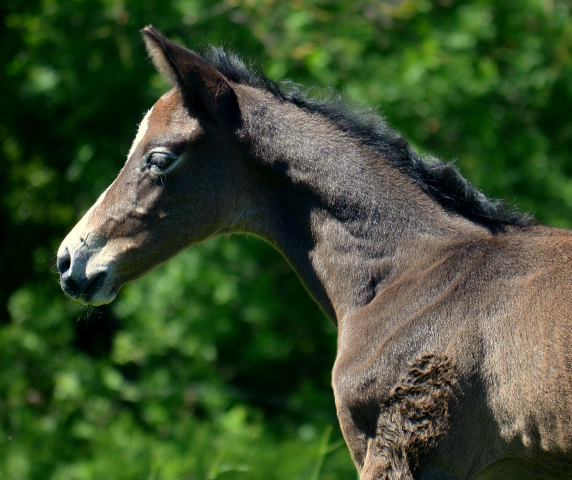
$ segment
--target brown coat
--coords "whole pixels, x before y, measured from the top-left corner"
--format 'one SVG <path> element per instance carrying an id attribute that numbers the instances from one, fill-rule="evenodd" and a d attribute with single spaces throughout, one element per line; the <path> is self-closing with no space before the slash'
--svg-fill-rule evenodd
<path id="1" fill-rule="evenodd" d="M 97 305 L 112 301 L 120 287 L 191 244 L 222 233 L 244 232 L 264 237 L 284 254 L 309 291 L 339 329 L 338 353 L 333 372 L 333 386 L 341 427 L 362 480 L 385 479 L 572 478 L 572 320 L 572 233 L 534 225 L 530 219 L 489 199 L 470 186 L 449 163 L 422 160 L 400 135 L 379 118 L 348 110 L 335 102 L 310 100 L 295 90 L 285 91 L 261 76 L 248 71 L 239 60 L 214 49 L 209 61 L 170 41 L 151 26 L 142 31 L 152 60 L 173 85 L 144 118 L 128 159 L 119 176 L 63 242 L 57 255 L 62 287 L 72 297 Z"/>

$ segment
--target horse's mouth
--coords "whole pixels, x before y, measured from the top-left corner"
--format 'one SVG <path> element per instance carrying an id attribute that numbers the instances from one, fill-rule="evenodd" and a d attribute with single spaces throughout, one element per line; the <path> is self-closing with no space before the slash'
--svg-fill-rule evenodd
<path id="1" fill-rule="evenodd" d="M 61 287 L 66 294 L 73 299 L 89 305 L 97 306 L 109 303 L 116 297 L 116 290 L 110 286 L 108 271 L 104 270 L 90 277 L 84 277 L 79 282 L 68 277 L 62 276 L 60 280 Z"/>

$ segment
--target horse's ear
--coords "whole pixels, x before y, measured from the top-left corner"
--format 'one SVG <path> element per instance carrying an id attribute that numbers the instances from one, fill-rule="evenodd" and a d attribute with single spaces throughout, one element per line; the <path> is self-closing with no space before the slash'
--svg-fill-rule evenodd
<path id="1" fill-rule="evenodd" d="M 240 113 L 236 94 L 225 76 L 195 53 L 171 41 L 153 26 L 150 25 L 141 30 L 149 54 L 157 70 L 170 81 L 172 85 L 180 89 L 191 108 L 199 115 L 206 115 L 211 119 L 224 121 L 236 125 L 240 118 Z"/>

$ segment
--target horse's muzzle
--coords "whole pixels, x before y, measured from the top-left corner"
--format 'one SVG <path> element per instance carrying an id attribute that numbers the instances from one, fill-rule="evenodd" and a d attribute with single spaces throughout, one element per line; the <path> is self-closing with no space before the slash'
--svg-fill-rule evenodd
<path id="1" fill-rule="evenodd" d="M 109 269 L 102 265 L 95 268 L 89 268 L 90 251 L 80 248 L 70 253 L 69 247 L 62 247 L 58 253 L 57 266 L 60 276 L 60 283 L 63 290 L 70 297 L 81 302 L 93 305 L 100 305 L 111 302 L 115 297 L 115 293 L 109 287 Z"/>

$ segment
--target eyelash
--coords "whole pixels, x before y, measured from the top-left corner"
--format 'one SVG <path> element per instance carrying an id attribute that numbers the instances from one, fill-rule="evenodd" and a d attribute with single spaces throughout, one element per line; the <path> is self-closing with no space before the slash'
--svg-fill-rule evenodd
<path id="1" fill-rule="evenodd" d="M 164 175 L 174 164 L 179 157 L 168 152 L 160 151 L 152 151 L 147 155 L 146 163 L 149 169 L 154 173 L 160 175 Z"/>

